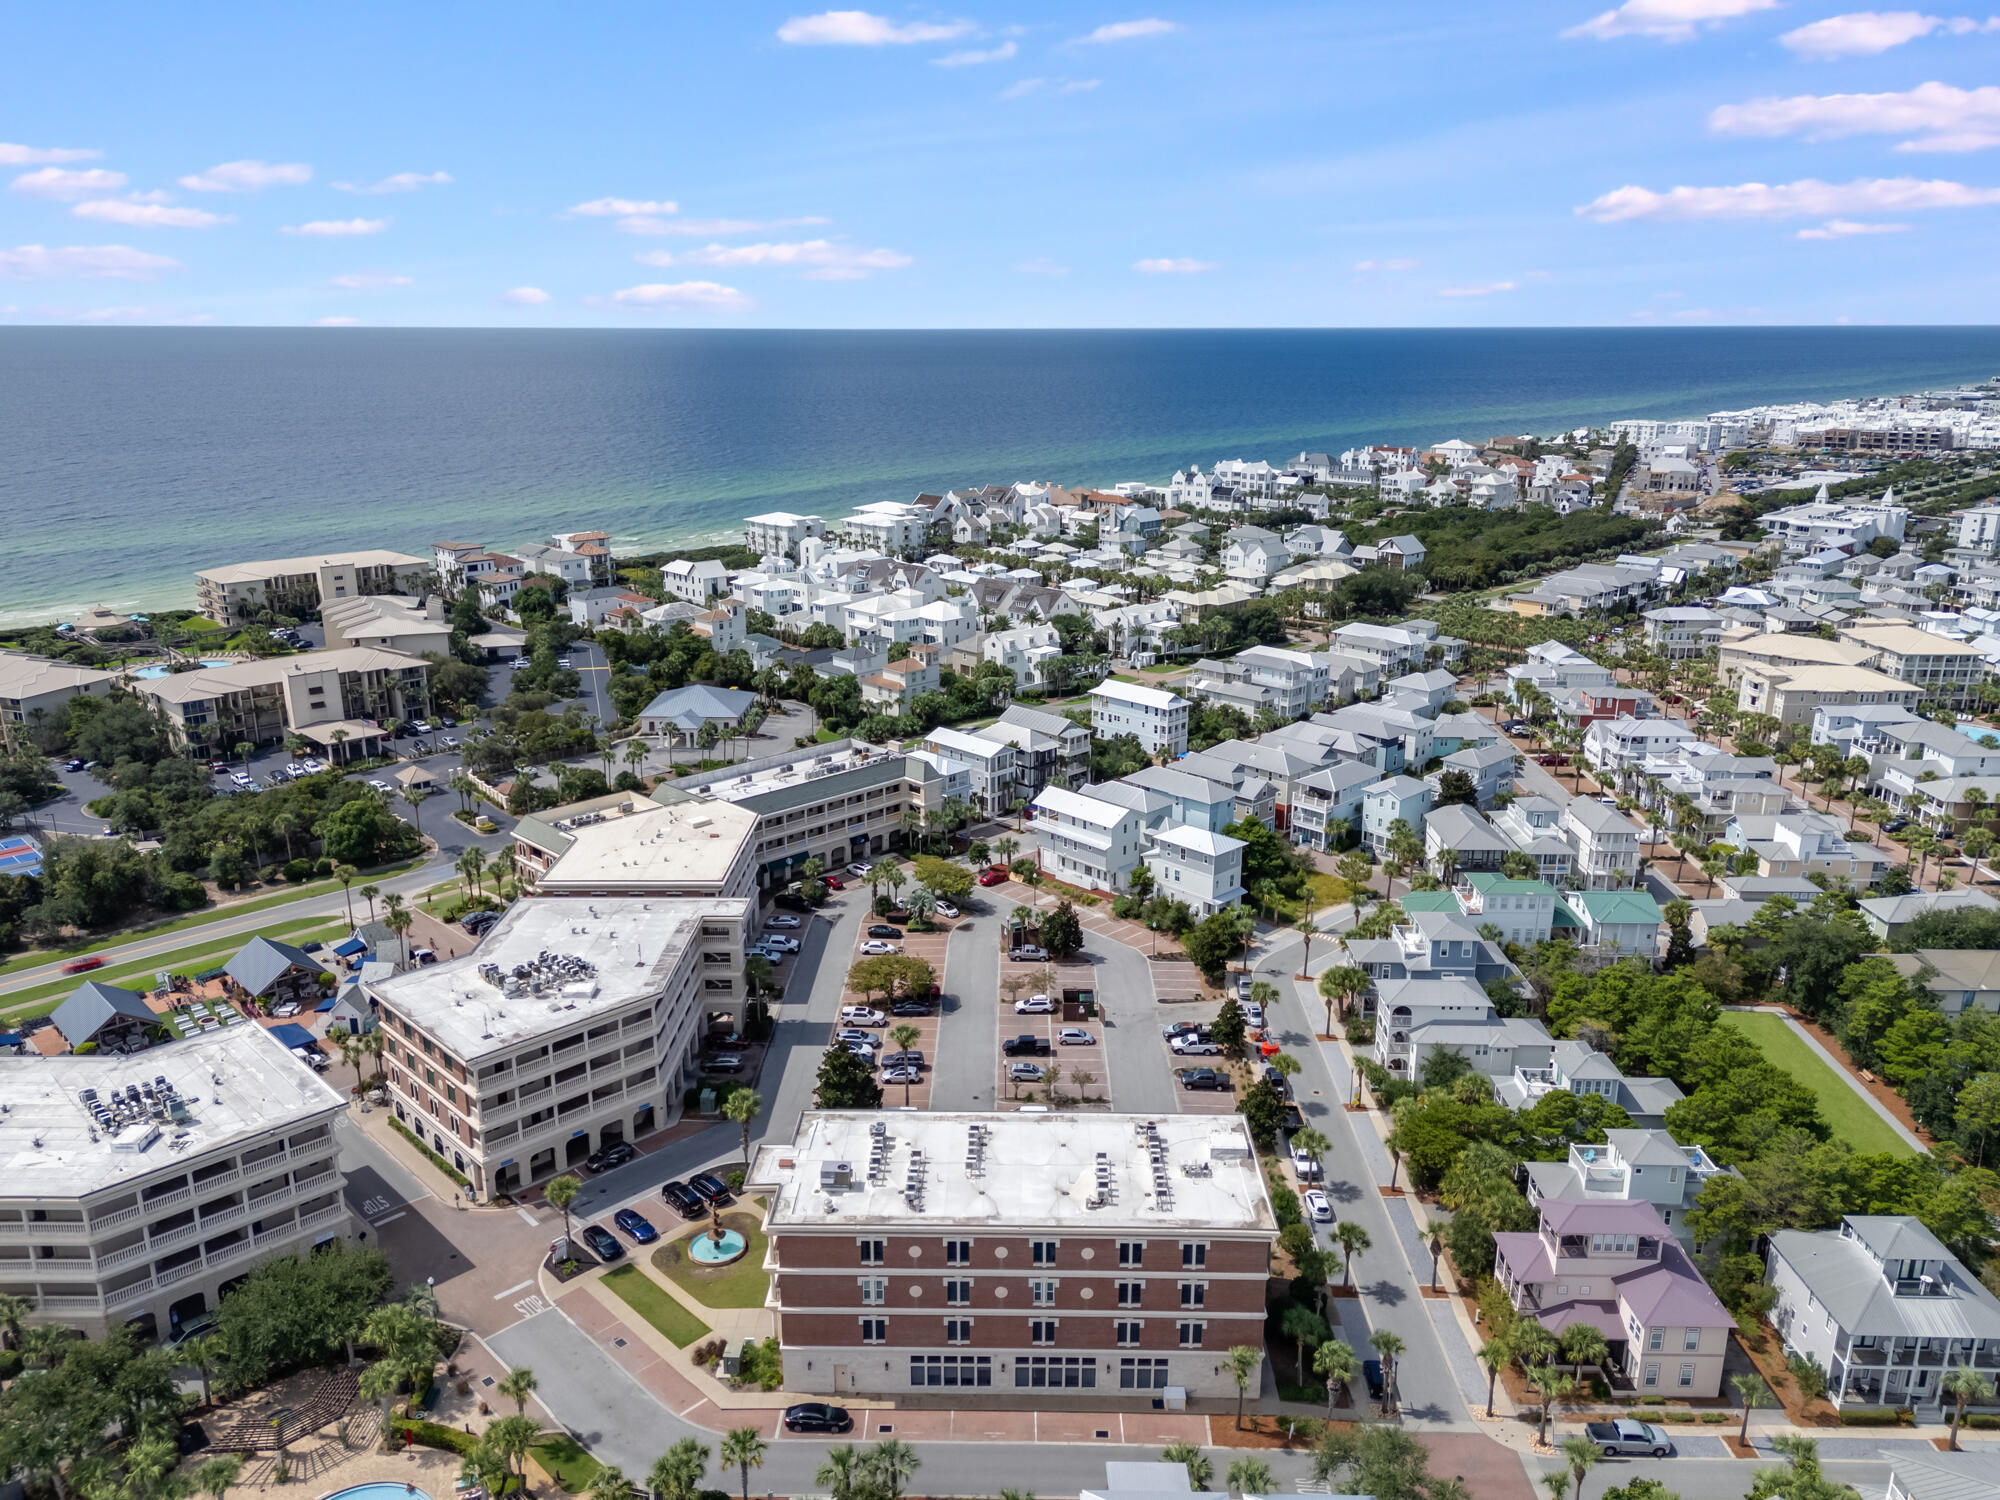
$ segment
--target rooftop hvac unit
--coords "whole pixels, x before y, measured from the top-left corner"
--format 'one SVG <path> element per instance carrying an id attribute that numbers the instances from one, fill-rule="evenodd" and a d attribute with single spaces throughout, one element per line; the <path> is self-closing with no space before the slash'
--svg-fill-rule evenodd
<path id="1" fill-rule="evenodd" d="M 831 1161 L 821 1163 L 820 1174 L 820 1186 L 823 1191 L 844 1191 L 852 1188 L 854 1180 L 852 1165 L 846 1161 Z"/>

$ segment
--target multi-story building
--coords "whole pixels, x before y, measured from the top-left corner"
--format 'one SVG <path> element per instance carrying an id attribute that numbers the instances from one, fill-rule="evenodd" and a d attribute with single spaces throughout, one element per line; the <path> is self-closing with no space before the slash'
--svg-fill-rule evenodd
<path id="1" fill-rule="evenodd" d="M 745 1003 L 740 981 L 744 934 L 757 918 L 753 897 L 591 895 L 533 896 L 517 902 L 471 954 L 363 985 L 376 1003 L 390 1097 L 396 1118 L 468 1179 L 472 1199 L 484 1203 L 570 1168 L 603 1145 L 636 1139 L 675 1121 L 705 1037 L 740 1030 Z M 605 888 L 619 886 L 631 857 L 659 857 L 654 838 L 606 862 L 603 849 L 572 848 L 556 865 L 558 871 L 581 855 Z M 675 842 L 706 838 L 694 815 Z M 707 850 L 690 850 L 694 862 L 715 861 Z"/>
<path id="2" fill-rule="evenodd" d="M 1515 847 L 1535 861 L 1538 877 L 1552 885 L 1563 886 L 1574 863 L 1574 853 L 1561 828 L 1562 810 L 1552 800 L 1536 796 L 1518 797 L 1493 815 L 1494 826 L 1514 843 Z"/>
<path id="3" fill-rule="evenodd" d="M 1198 660 L 1185 688 L 1195 701 L 1236 707 L 1252 717 L 1265 709 L 1285 720 L 1296 720 L 1320 706 L 1326 699 L 1328 671 L 1325 656 L 1267 646 L 1255 646 L 1227 660 Z"/>
<path id="4" fill-rule="evenodd" d="M 661 570 L 662 583 L 666 592 L 676 598 L 706 607 L 710 601 L 726 593 L 728 585 L 727 573 L 720 561 L 675 559 L 666 564 Z"/>
<path id="5" fill-rule="evenodd" d="M 1839 637 L 1875 652 L 1869 664 L 1876 671 L 1923 689 L 1923 698 L 1953 707 L 1967 706 L 1989 674 L 1989 667 L 1979 647 L 1898 621 L 1857 620 L 1839 630 Z"/>
<path id="6" fill-rule="evenodd" d="M 1146 841 L 1143 815 L 1138 810 L 1085 793 L 1052 786 L 1044 788 L 1034 799 L 1042 868 L 1056 879 L 1088 889 L 1115 892 L 1125 890 L 1144 853 Z"/>
<path id="7" fill-rule="evenodd" d="M 1768 816 L 1740 815 L 1731 819 L 1722 831 L 1721 842 L 1757 855 L 1758 875 L 1805 877 L 1816 873 L 1844 877 L 1858 887 L 1871 884 L 1891 862 L 1889 856 L 1870 842 L 1848 840 L 1842 821 L 1817 811 L 1803 810 Z"/>
<path id="8" fill-rule="evenodd" d="M 1823 484 L 1812 502 L 1767 513 L 1757 523 L 1770 536 L 1780 541 L 1786 555 L 1801 555 L 1837 546 L 1850 553 L 1866 549 L 1871 541 L 1886 536 L 1901 542 L 1908 519 L 1908 510 L 1894 504 L 1891 490 L 1876 504 L 1840 504 L 1831 501 Z"/>
<path id="9" fill-rule="evenodd" d="M 1236 795 L 1232 784 L 1177 766 L 1145 767 L 1120 780 L 1124 783 L 1159 795 L 1167 801 L 1166 821 L 1176 822 L 1213 832 L 1220 832 L 1232 821 Z"/>
<path id="10" fill-rule="evenodd" d="M 1301 777 L 1297 783 L 1297 799 L 1291 806 L 1291 836 L 1294 842 L 1315 850 L 1332 851 L 1340 848 L 1348 831 L 1359 832 L 1363 814 L 1363 796 L 1367 787 L 1381 779 L 1381 772 L 1370 763 L 1343 761 Z"/>
<path id="11" fill-rule="evenodd" d="M 516 546 L 513 554 L 520 564 L 524 573 L 559 578 L 571 588 L 581 590 L 590 588 L 601 572 L 595 557 L 550 543 L 525 543 Z"/>
<path id="12" fill-rule="evenodd" d="M 1425 817 L 1431 804 L 1431 788 L 1407 776 L 1395 775 L 1371 783 L 1362 790 L 1362 839 L 1369 849 L 1379 855 L 1385 852 L 1397 821 L 1405 823 L 1421 838 Z"/>
<path id="13" fill-rule="evenodd" d="M 1545 1200 L 1591 1202 L 1644 1200 L 1655 1205 L 1663 1221 L 1683 1242 L 1692 1239 L 1685 1218 L 1708 1182 L 1726 1171 L 1700 1145 L 1681 1145 L 1665 1130 L 1607 1130 L 1605 1144 L 1572 1143 L 1565 1162 L 1527 1162 L 1527 1196 L 1532 1206 Z"/>
<path id="14" fill-rule="evenodd" d="M 1028 624 L 1005 630 L 994 630 L 981 637 L 982 659 L 1004 666 L 1012 673 L 1017 688 L 1038 689 L 1046 684 L 1045 668 L 1063 655 L 1059 632 L 1052 625 Z"/>
<path id="15" fill-rule="evenodd" d="M 260 1261 L 344 1237 L 350 1228 L 333 1126 L 344 1100 L 261 1026 L 239 1024 L 139 1053 L 0 1057 L 0 1147 L 9 1168 L 0 1189 L 0 1293 L 29 1301 L 29 1322 L 71 1326 L 95 1337 L 127 1324 L 147 1338 L 173 1336 L 204 1315 Z"/>
<path id="16" fill-rule="evenodd" d="M 1647 643 L 1658 653 L 1675 660 L 1699 657 L 1718 646 L 1725 617 L 1710 608 L 1671 606 L 1647 610 L 1644 615 Z"/>
<path id="17" fill-rule="evenodd" d="M 321 745 L 335 764 L 378 753 L 389 739 L 388 721 L 425 718 L 430 711 L 428 662 L 394 650 L 353 646 L 289 656 L 246 660 L 158 677 L 132 679 L 131 688 L 158 710 L 176 747 L 227 754 L 238 742 L 263 746 L 295 732 Z"/>
<path id="18" fill-rule="evenodd" d="M 69 699 L 86 694 L 101 696 L 109 691 L 116 680 L 115 674 L 31 656 L 15 651 L 0 652 L 0 745 L 11 751 L 26 747 L 25 731 L 45 718 L 54 718 Z"/>
<path id="19" fill-rule="evenodd" d="M 1154 831 L 1144 857 L 1160 894 L 1185 903 L 1199 919 L 1240 903 L 1246 893 L 1242 880 L 1242 852 L 1247 843 L 1231 836 L 1185 825 L 1166 825 Z"/>
<path id="20" fill-rule="evenodd" d="M 892 557 L 923 550 L 927 543 L 932 516 L 929 510 L 900 502 L 884 501 L 863 506 L 841 523 L 841 536 L 851 545 L 870 548 Z"/>
<path id="21" fill-rule="evenodd" d="M 433 561 L 385 550 L 367 550 L 222 565 L 196 573 L 198 606 L 203 616 L 225 625 L 236 624 L 262 612 L 302 618 L 312 615 L 327 601 L 367 594 L 423 592 L 436 579 Z"/>
<path id="22" fill-rule="evenodd" d="M 1498 1101 L 1514 1109 L 1527 1109 L 1552 1092 L 1566 1092 L 1577 1096 L 1594 1095 L 1622 1108 L 1640 1128 L 1660 1128 L 1667 1110 L 1686 1096 L 1672 1080 L 1662 1077 L 1627 1077 L 1611 1057 L 1578 1040 L 1554 1040 L 1545 1066 L 1516 1068 L 1511 1076 L 1495 1081 Z"/>
<path id="23" fill-rule="evenodd" d="M 1277 1225 L 1246 1128 L 1235 1116 L 808 1112 L 792 1142 L 761 1147 L 748 1180 L 768 1195 L 766 1257 L 788 1391 L 831 1395 L 924 1393 L 937 1389 L 1011 1391 L 1058 1390 L 1148 1405 L 1175 1387 L 1196 1398 L 1234 1394 L 1221 1355 L 1234 1346 L 1262 1347 L 1265 1287 Z"/>
<path id="24" fill-rule="evenodd" d="M 1912 1406 L 1920 1422 L 1941 1421 L 1941 1378 L 1951 1368 L 1970 1368 L 1992 1379 L 2000 1370 L 2000 1299 L 1914 1217 L 1847 1215 L 1836 1230 L 1773 1232 L 1768 1240 L 1767 1279 L 1777 1296 L 1770 1316 L 1787 1352 L 1814 1360 L 1827 1375 L 1827 1399 L 1838 1408 Z"/>
<path id="25" fill-rule="evenodd" d="M 1558 828 L 1571 847 L 1575 880 L 1581 888 L 1593 890 L 1629 888 L 1636 877 L 1639 855 L 1639 830 L 1623 813 L 1587 798 L 1574 798 L 1563 810 Z"/>
<path id="26" fill-rule="evenodd" d="M 799 545 L 809 538 L 826 536 L 826 525 L 820 516 L 775 512 L 748 518 L 746 522 L 746 546 L 764 556 L 778 555 L 797 558 Z"/>
<path id="27" fill-rule="evenodd" d="M 1965 510 L 1958 518 L 1958 546 L 1968 551 L 1990 555 L 2000 550 L 2000 505 L 1990 502 Z"/>
<path id="28" fill-rule="evenodd" d="M 1079 790 L 1090 781 L 1090 730 L 1061 714 L 1017 704 L 1009 706 L 994 723 L 971 732 L 978 737 L 1012 745 L 1015 750 L 1014 763 L 1015 797 L 1031 799 L 1047 785 Z"/>
<path id="29" fill-rule="evenodd" d="M 418 599 L 394 595 L 366 595 L 324 603 L 321 613 L 326 647 L 366 646 L 418 656 L 430 653 L 449 656 L 453 627 L 447 617 L 443 595 L 434 593 Z"/>
<path id="30" fill-rule="evenodd" d="M 1640 770 L 1649 759 L 1666 755 L 1679 745 L 1700 738 L 1686 721 L 1661 718 L 1637 718 L 1622 714 L 1614 718 L 1600 719 L 1588 726 L 1582 748 L 1583 759 L 1600 778 L 1614 782 L 1621 772 Z"/>
<path id="31" fill-rule="evenodd" d="M 1719 1396 L 1734 1319 L 1714 1294 L 1651 1202 L 1544 1199 L 1539 1203 L 1539 1222 L 1535 1231 L 1495 1233 L 1496 1277 L 1515 1307 L 1558 1335 L 1572 1323 L 1585 1323 L 1607 1334 L 1609 1363 L 1621 1371 L 1643 1396 L 1668 1395 L 1687 1400 Z"/>
<path id="32" fill-rule="evenodd" d="M 1097 684 L 1090 692 L 1094 733 L 1102 738 L 1132 733 L 1150 754 L 1174 758 L 1186 752 L 1191 704 L 1173 693 L 1111 679 Z"/>
<path id="33" fill-rule="evenodd" d="M 967 768 L 970 800 L 983 817 L 996 817 L 1011 813 L 1016 800 L 1028 800 L 1018 792 L 1016 769 L 1018 751 L 1013 743 L 947 727 L 936 728 L 923 740 L 923 748 Z"/>

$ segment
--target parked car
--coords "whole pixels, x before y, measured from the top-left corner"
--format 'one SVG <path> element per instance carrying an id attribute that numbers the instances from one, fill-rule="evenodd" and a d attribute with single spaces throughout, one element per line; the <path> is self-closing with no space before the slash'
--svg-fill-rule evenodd
<path id="1" fill-rule="evenodd" d="M 897 1017 L 924 1017 L 932 1014 L 934 1008 L 932 1002 L 926 999 L 903 999 L 895 1002 L 891 1007 L 891 1015 Z"/>
<path id="2" fill-rule="evenodd" d="M 557 663 L 560 670 L 571 670 L 573 660 L 570 656 L 559 657 Z"/>
<path id="3" fill-rule="evenodd" d="M 1362 1371 L 1363 1379 L 1371 1399 L 1379 1401 L 1382 1397 L 1384 1389 L 1383 1368 L 1379 1360 L 1367 1359 L 1362 1362 Z"/>
<path id="4" fill-rule="evenodd" d="M 1886 834 L 1894 834 L 1906 830 L 1910 825 L 1910 818 L 1897 817 L 1884 822 L 1881 826 L 1882 832 Z"/>
<path id="5" fill-rule="evenodd" d="M 933 909 L 939 915 L 953 919 L 960 917 L 961 911 L 957 906 L 945 900 L 933 898 Z"/>
<path id="6" fill-rule="evenodd" d="M 1237 999 L 1240 1006 L 1247 1004 L 1250 1000 L 1254 981 L 1246 975 L 1238 980 L 1236 990 Z"/>
<path id="7" fill-rule="evenodd" d="M 845 889 L 844 881 L 839 876 L 832 874 L 828 874 L 821 877 L 823 883 L 829 890 L 841 891 Z"/>
<path id="8" fill-rule="evenodd" d="M 843 1007 L 840 1012 L 839 1019 L 842 1025 L 849 1027 L 882 1027 L 886 1025 L 888 1017 L 881 1011 L 868 1006 L 856 1005 Z"/>
<path id="9" fill-rule="evenodd" d="M 607 1262 L 621 1259 L 625 1253 L 623 1247 L 611 1233 L 598 1224 L 584 1226 L 580 1236 L 591 1251 L 601 1260 Z"/>
<path id="10" fill-rule="evenodd" d="M 731 1192 L 725 1183 L 713 1173 L 703 1172 L 688 1179 L 688 1187 L 709 1204 L 719 1206 L 733 1201 Z"/>
<path id="11" fill-rule="evenodd" d="M 835 1030 L 833 1040 L 843 1043 L 858 1043 L 872 1047 L 878 1046 L 878 1039 L 865 1030 L 848 1025 Z"/>
<path id="12" fill-rule="evenodd" d="M 613 1217 L 614 1224 L 633 1239 L 636 1243 L 645 1244 L 658 1240 L 658 1231 L 646 1218 L 634 1209 L 626 1208 L 616 1212 Z"/>
<path id="13" fill-rule="evenodd" d="M 1319 1181 L 1322 1175 L 1322 1164 L 1309 1153 L 1294 1146 L 1289 1154 L 1296 1175 L 1302 1181 Z"/>
<path id="14" fill-rule="evenodd" d="M 717 1074 L 739 1074 L 747 1064 L 743 1054 L 736 1052 L 725 1052 L 704 1059 L 702 1066 L 705 1071 Z"/>
<path id="15" fill-rule="evenodd" d="M 1186 1020 L 1167 1024 L 1162 1027 L 1163 1037 L 1170 1042 L 1176 1037 L 1182 1035 L 1207 1035 L 1208 1028 L 1204 1023 Z"/>
<path id="16" fill-rule="evenodd" d="M 1302 1198 L 1303 1205 L 1307 1214 L 1314 1222 L 1329 1223 L 1333 1221 L 1334 1215 L 1330 1200 L 1325 1192 L 1317 1188 L 1307 1189 Z"/>
<path id="17" fill-rule="evenodd" d="M 885 1066 L 882 1072 L 881 1079 L 884 1084 L 914 1084 L 922 1081 L 921 1070 L 914 1066 Z"/>
<path id="18" fill-rule="evenodd" d="M 1255 1002 L 1245 1002 L 1241 1008 L 1247 1027 L 1253 1030 L 1263 1030 L 1266 1024 L 1265 1015 L 1262 1005 Z"/>
<path id="19" fill-rule="evenodd" d="M 864 956 L 883 956 L 895 954 L 900 951 L 896 945 L 885 941 L 877 940 L 870 940 L 862 943 L 859 948 L 859 953 Z"/>
<path id="20" fill-rule="evenodd" d="M 1020 1035 L 1003 1042 L 1002 1047 L 1003 1054 L 1007 1056 L 1049 1056 L 1053 1049 L 1047 1037 L 1030 1035 Z"/>
<path id="21" fill-rule="evenodd" d="M 1568 756 L 1564 754 L 1544 754 L 1536 757 L 1536 764 L 1547 767 L 1555 767 L 1567 765 L 1569 760 Z"/>
<path id="22" fill-rule="evenodd" d="M 1086 1029 L 1077 1027 L 1063 1027 L 1058 1030 L 1057 1041 L 1059 1045 L 1070 1046 L 1096 1046 L 1097 1038 Z"/>
<path id="23" fill-rule="evenodd" d="M 1012 960 L 1018 962 L 1047 962 L 1048 954 L 1042 947 L 1035 945 L 1025 945 L 1012 950 L 1009 956 Z"/>
<path id="24" fill-rule="evenodd" d="M 785 913 L 780 913 L 768 918 L 765 925 L 769 928 L 786 929 L 796 929 L 802 926 L 802 920 L 799 916 Z"/>
<path id="25" fill-rule="evenodd" d="M 1179 1074 L 1180 1085 L 1184 1090 L 1203 1091 L 1223 1090 L 1226 1086 L 1225 1077 L 1212 1068 L 1196 1067 L 1181 1070 Z"/>
<path id="26" fill-rule="evenodd" d="M 925 1066 L 925 1055 L 920 1051 L 914 1049 L 886 1054 L 881 1060 L 881 1065 L 885 1068 L 903 1068 L 907 1067 L 920 1069 Z"/>
<path id="27" fill-rule="evenodd" d="M 978 884 L 984 887 L 992 887 L 1006 882 L 1010 877 L 1006 870 L 996 867 L 990 867 L 977 876 Z"/>
<path id="28" fill-rule="evenodd" d="M 1663 1458 L 1673 1451 L 1673 1441 L 1661 1427 L 1621 1417 L 1611 1422 L 1586 1424 L 1585 1435 L 1606 1456 L 1643 1454 Z"/>
<path id="29" fill-rule="evenodd" d="M 866 935 L 871 938 L 901 939 L 904 935 L 901 929 L 887 924 L 876 924 L 868 927 Z"/>
<path id="30" fill-rule="evenodd" d="M 757 946 L 781 954 L 794 954 L 800 951 L 801 945 L 799 939 L 779 934 L 767 933 L 760 937 Z"/>
<path id="31" fill-rule="evenodd" d="M 586 1170 L 594 1174 L 609 1170 L 636 1158 L 639 1153 L 630 1143 L 621 1141 L 607 1144 L 586 1158 L 584 1165 Z"/>
<path id="32" fill-rule="evenodd" d="M 787 1407 L 782 1419 L 787 1430 L 795 1432 L 847 1433 L 853 1428 L 853 1421 L 845 1408 L 823 1403 L 811 1402 Z"/>
<path id="33" fill-rule="evenodd" d="M 1293 1095 L 1289 1079 L 1273 1065 L 1265 1064 L 1261 1071 L 1262 1080 L 1271 1085 L 1278 1093 L 1281 1099 L 1289 1100 Z"/>
<path id="34" fill-rule="evenodd" d="M 870 872 L 870 866 L 859 862 L 852 862 L 847 868 L 847 873 L 857 879 L 866 879 Z"/>
<path id="35" fill-rule="evenodd" d="M 370 779 L 367 784 L 372 788 L 385 794 L 391 793 L 393 789 L 388 782 L 378 779 Z"/>
<path id="36" fill-rule="evenodd" d="M 1046 994 L 1035 994 L 1016 1001 L 1014 1008 L 1017 1014 L 1053 1014 L 1057 1008 L 1053 999 Z"/>
<path id="37" fill-rule="evenodd" d="M 1045 1070 L 1039 1065 L 1028 1062 L 1017 1062 L 1010 1065 L 1008 1072 L 1009 1080 L 1015 1082 L 1039 1082 L 1045 1077 Z"/>
<path id="38" fill-rule="evenodd" d="M 242 771 L 231 772 L 231 782 L 236 786 L 246 788 L 254 787 L 255 783 L 252 778 Z"/>
<path id="39" fill-rule="evenodd" d="M 661 1188 L 662 1198 L 684 1218 L 692 1218 L 702 1213 L 704 1207 L 701 1200 L 689 1187 L 687 1183 L 679 1181 L 670 1181 Z"/>
<path id="40" fill-rule="evenodd" d="M 1171 1040 L 1170 1047 L 1174 1053 L 1184 1056 L 1197 1056 L 1220 1055 L 1221 1047 L 1215 1042 L 1197 1034 L 1183 1034 Z"/>

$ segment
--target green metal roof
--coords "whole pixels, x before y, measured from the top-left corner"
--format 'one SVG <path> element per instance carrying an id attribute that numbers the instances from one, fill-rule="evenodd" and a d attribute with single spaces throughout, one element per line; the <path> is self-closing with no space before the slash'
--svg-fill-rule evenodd
<path id="1" fill-rule="evenodd" d="M 1399 899 L 1399 903 L 1405 912 L 1445 912 L 1455 915 L 1461 914 L 1461 909 L 1455 896 L 1450 891 L 1425 892 L 1412 890 Z"/>
<path id="2" fill-rule="evenodd" d="M 1573 894 L 1573 900 L 1583 908 L 1597 924 L 1652 923 L 1657 924 L 1664 918 L 1657 900 L 1648 893 L 1632 890 L 1615 891 L 1580 891 Z"/>

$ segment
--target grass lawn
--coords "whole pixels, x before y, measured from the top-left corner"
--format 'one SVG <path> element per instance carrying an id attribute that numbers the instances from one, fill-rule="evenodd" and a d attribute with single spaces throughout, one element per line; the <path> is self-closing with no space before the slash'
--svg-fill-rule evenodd
<path id="1" fill-rule="evenodd" d="M 0 1001 L 0 1019 L 13 1020 L 63 999 L 87 978 L 120 987 L 151 989 L 155 973 L 163 971 L 191 974 L 222 965 L 249 941 L 249 936 L 239 936 L 222 943 L 211 942 L 163 954 L 126 966 L 109 965 L 84 975 L 67 976 L 9 994 Z M 319 917 L 263 929 L 262 935 L 297 945 L 316 940 L 323 941 L 343 936 L 349 931 L 344 923 L 327 924 Z"/>
<path id="2" fill-rule="evenodd" d="M 566 1434 L 549 1433 L 529 1450 L 536 1461 L 565 1492 L 582 1493 L 602 1467 L 577 1441 Z"/>
<path id="3" fill-rule="evenodd" d="M 1914 1154 L 1911 1147 L 1884 1122 L 1847 1081 L 1837 1075 L 1777 1014 L 1762 1012 L 1728 1012 L 1721 1022 L 1747 1034 L 1772 1063 L 1789 1073 L 1815 1094 L 1822 1114 L 1838 1139 L 1844 1140 L 1860 1153 Z"/>
<path id="4" fill-rule="evenodd" d="M 655 1251 L 653 1266 L 704 1305 L 719 1308 L 762 1307 L 768 1291 L 768 1274 L 761 1268 L 766 1252 L 766 1238 L 761 1227 L 761 1216 L 741 1211 L 722 1214 L 723 1226 L 746 1235 L 747 1252 L 735 1262 L 720 1268 L 701 1267 L 686 1256 L 691 1234 Z"/>
<path id="5" fill-rule="evenodd" d="M 604 1278 L 604 1285 L 678 1347 L 684 1348 L 712 1330 L 669 1293 L 648 1278 L 634 1265 L 628 1263 L 609 1272 Z"/>

